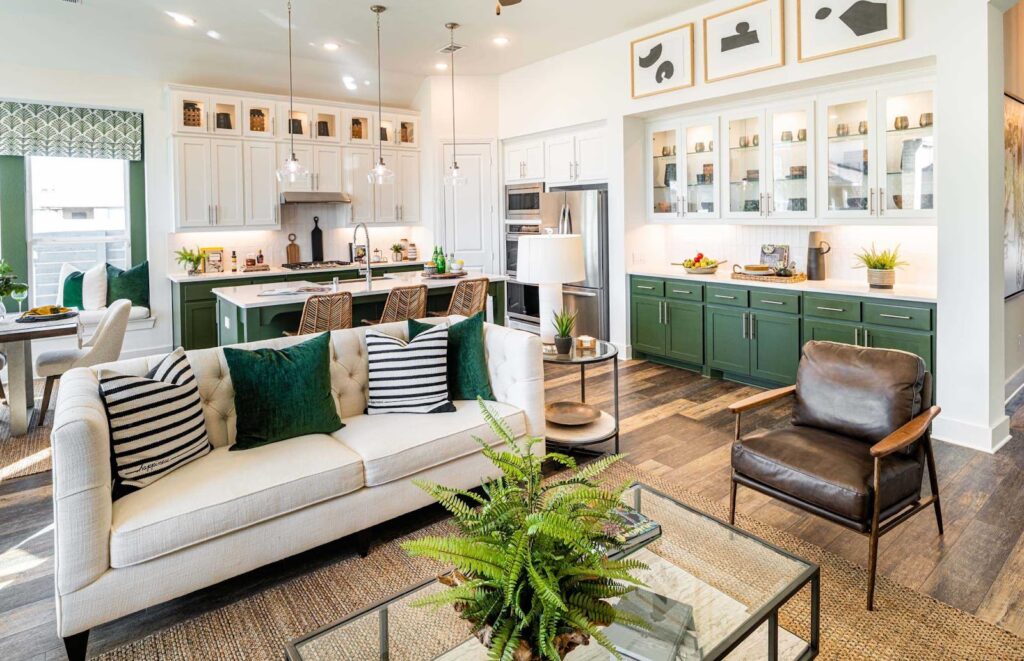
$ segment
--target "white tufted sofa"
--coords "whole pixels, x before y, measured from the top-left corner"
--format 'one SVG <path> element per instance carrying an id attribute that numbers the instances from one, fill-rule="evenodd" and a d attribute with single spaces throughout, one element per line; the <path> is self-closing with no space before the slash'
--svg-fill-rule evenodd
<path id="1" fill-rule="evenodd" d="M 332 332 L 331 386 L 345 427 L 332 435 L 309 435 L 241 452 L 227 452 L 236 434 L 232 382 L 221 348 L 187 353 L 199 383 L 208 433 L 215 450 L 144 489 L 112 502 L 109 433 L 96 375 L 101 368 L 143 376 L 162 356 L 136 359 L 68 372 L 61 381 L 52 436 L 57 624 L 60 636 L 84 644 L 90 628 L 364 529 L 429 504 L 430 498 L 410 482 L 415 477 L 468 489 L 497 474 L 471 437 L 498 442 L 483 422 L 476 402 L 457 402 L 454 414 L 364 416 L 368 372 L 364 328 Z M 518 435 L 544 436 L 543 366 L 539 339 L 526 333 L 488 324 L 484 332 L 495 407 Z M 242 346 L 283 348 L 309 338 L 280 338 Z M 406 337 L 406 323 L 377 326 L 391 335 Z"/>

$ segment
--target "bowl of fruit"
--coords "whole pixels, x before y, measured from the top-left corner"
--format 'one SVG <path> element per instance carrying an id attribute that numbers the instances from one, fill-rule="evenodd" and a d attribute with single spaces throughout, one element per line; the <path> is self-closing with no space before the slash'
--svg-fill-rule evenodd
<path id="1" fill-rule="evenodd" d="M 683 266 L 687 273 L 695 275 L 710 275 L 716 273 L 719 266 L 726 263 L 725 259 L 721 261 L 709 258 L 699 252 L 694 258 L 686 260 L 679 265 Z"/>

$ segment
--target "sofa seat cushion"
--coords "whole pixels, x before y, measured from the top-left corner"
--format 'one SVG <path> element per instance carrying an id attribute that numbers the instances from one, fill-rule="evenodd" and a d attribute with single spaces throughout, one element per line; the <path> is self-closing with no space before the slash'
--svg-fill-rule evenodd
<path id="1" fill-rule="evenodd" d="M 216 448 L 209 454 L 179 469 L 139 491 L 127 495 L 113 503 L 110 555 L 111 566 L 116 568 L 134 565 L 320 502 L 363 488 L 363 471 L 360 456 L 328 435 L 313 434 L 241 452 L 229 452 L 227 447 Z"/>
<path id="2" fill-rule="evenodd" d="M 366 486 L 378 486 L 408 477 L 429 468 L 436 467 L 478 451 L 480 447 L 473 437 L 479 437 L 492 446 L 499 445 L 500 441 L 483 419 L 477 401 L 458 401 L 454 403 L 455 411 L 413 418 L 404 414 L 363 415 L 345 418 L 345 427 L 332 435 L 362 457 Z M 506 422 L 517 439 L 526 433 L 526 422 L 523 410 L 508 404 L 488 401 L 487 406 Z"/>
<path id="3" fill-rule="evenodd" d="M 859 522 L 871 520 L 873 504 L 872 496 L 873 462 L 868 443 L 810 427 L 790 427 L 751 435 L 735 443 L 732 448 L 732 467 L 741 475 L 845 518 Z M 913 457 L 896 454 L 882 460 L 881 487 L 882 511 L 920 493 L 923 465 Z"/>

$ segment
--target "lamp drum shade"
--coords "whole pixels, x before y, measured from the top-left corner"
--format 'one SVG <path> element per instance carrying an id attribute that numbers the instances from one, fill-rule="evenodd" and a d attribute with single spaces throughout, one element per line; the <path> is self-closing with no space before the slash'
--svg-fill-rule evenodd
<path id="1" fill-rule="evenodd" d="M 521 237 L 518 242 L 517 281 L 532 284 L 562 284 L 582 281 L 586 278 L 582 235 L 542 235 L 538 236 Z"/>

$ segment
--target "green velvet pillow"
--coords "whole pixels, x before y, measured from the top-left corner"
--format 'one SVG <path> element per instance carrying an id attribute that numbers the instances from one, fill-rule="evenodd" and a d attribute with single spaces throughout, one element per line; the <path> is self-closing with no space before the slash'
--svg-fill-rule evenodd
<path id="1" fill-rule="evenodd" d="M 107 263 L 106 267 L 107 287 L 107 296 L 106 301 L 108 306 L 117 299 L 129 299 L 133 306 L 150 307 L 149 292 L 149 278 L 148 261 L 144 261 L 131 269 L 123 270 Z"/>
<path id="2" fill-rule="evenodd" d="M 447 372 L 449 395 L 452 400 L 475 400 L 478 396 L 484 400 L 495 401 L 489 378 L 484 341 L 484 311 L 450 326 L 448 335 Z M 410 341 L 420 334 L 434 325 L 408 319 L 408 331 Z"/>
<path id="3" fill-rule="evenodd" d="M 248 350 L 229 348 L 223 349 L 233 383 L 236 414 L 236 441 L 231 450 L 245 450 L 304 435 L 317 433 L 328 434 L 343 428 L 331 391 L 329 333 L 324 333 L 314 338 L 283 350 L 266 349 Z"/>
<path id="4" fill-rule="evenodd" d="M 72 307 L 80 310 L 84 309 L 83 298 L 83 286 L 85 273 L 77 270 L 66 277 L 63 286 L 63 299 L 61 304 L 65 307 Z"/>

